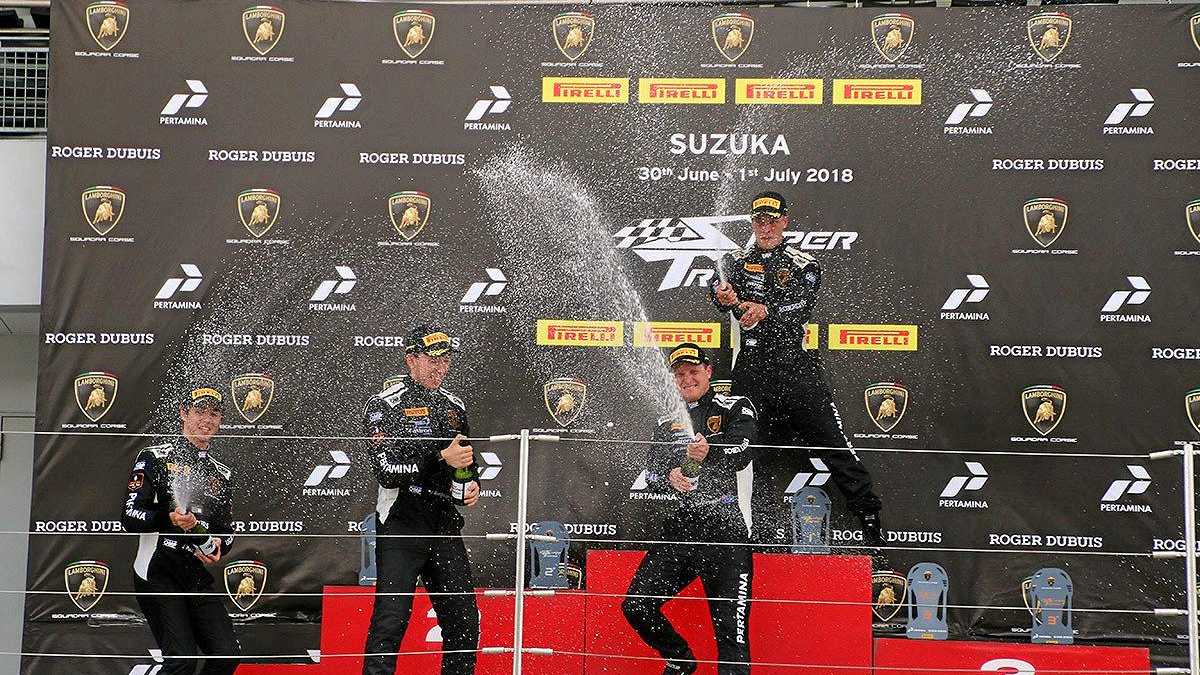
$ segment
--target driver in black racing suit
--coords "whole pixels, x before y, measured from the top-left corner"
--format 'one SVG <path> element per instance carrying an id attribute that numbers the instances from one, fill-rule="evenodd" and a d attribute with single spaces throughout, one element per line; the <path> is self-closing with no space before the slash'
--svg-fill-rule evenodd
<path id="1" fill-rule="evenodd" d="M 663 675 L 693 674 L 697 666 L 690 647 L 661 613 L 663 604 L 699 576 L 709 603 L 720 662 L 718 675 L 748 675 L 750 655 L 748 622 L 752 574 L 752 555 L 745 521 L 739 509 L 735 473 L 750 462 L 756 427 L 754 406 L 745 397 L 716 394 L 709 385 L 713 370 L 707 354 L 696 344 L 684 343 L 670 351 L 669 361 L 677 387 L 687 405 L 689 421 L 670 416 L 659 420 L 654 436 L 656 442 L 647 446 L 646 488 L 677 497 L 678 507 L 666 517 L 662 539 L 674 543 L 653 544 L 635 574 L 622 608 L 625 616 L 644 641 L 668 661 Z M 686 542 L 724 542 L 742 545 L 698 545 Z"/>

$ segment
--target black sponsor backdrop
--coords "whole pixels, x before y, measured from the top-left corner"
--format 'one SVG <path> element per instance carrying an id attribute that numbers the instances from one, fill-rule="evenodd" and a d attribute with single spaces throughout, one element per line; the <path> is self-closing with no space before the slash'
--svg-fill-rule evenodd
<path id="1" fill-rule="evenodd" d="M 1150 358 L 1154 346 L 1194 346 L 1197 258 L 1172 254 L 1200 249 L 1184 223 L 1183 206 L 1197 197 L 1194 174 L 1153 170 L 1153 159 L 1197 157 L 1194 71 L 1175 64 L 1200 60 L 1187 26 L 1195 6 L 1071 9 L 1074 30 L 1056 68 L 1038 68 L 1024 29 L 1036 10 L 911 11 L 917 35 L 893 69 L 870 44 L 868 24 L 879 12 L 752 9 L 756 27 L 748 51 L 730 67 L 714 47 L 708 26 L 722 9 L 595 7 L 595 39 L 575 65 L 556 50 L 549 25 L 559 9 L 436 7 L 433 37 L 418 63 L 404 63 L 390 24 L 400 5 L 286 2 L 286 27 L 268 62 L 232 61 L 255 54 L 240 31 L 241 3 L 130 2 L 128 30 L 106 57 L 88 33 L 82 1 L 56 4 L 42 333 L 151 333 L 152 345 L 42 344 L 38 429 L 53 432 L 87 421 L 74 401 L 73 380 L 81 372 L 105 371 L 120 379 L 114 406 L 99 422 L 127 427 L 39 437 L 32 528 L 78 521 L 91 533 L 118 519 L 129 465 L 148 440 L 90 432 L 174 433 L 173 394 L 195 382 L 227 383 L 242 373 L 270 373 L 277 387 L 257 429 L 229 410 L 230 433 L 310 438 L 219 440 L 214 452 L 236 472 L 235 515 L 249 534 L 344 534 L 372 508 L 374 493 L 364 446 L 356 440 L 361 402 L 404 366 L 399 348 L 356 346 L 355 336 L 399 336 L 417 321 L 443 322 L 465 346 L 446 386 L 466 398 L 475 431 L 483 435 L 557 426 L 546 413 L 542 385 L 570 373 L 589 382 L 585 411 L 571 426 L 583 438 L 642 439 L 662 409 L 648 373 L 633 367 L 632 320 L 718 322 L 696 283 L 660 290 L 671 261 L 649 262 L 612 234 L 641 220 L 739 214 L 770 172 L 799 171 L 799 184 L 770 184 L 793 200 L 792 230 L 857 233 L 849 247 L 812 248 L 825 270 L 816 319 L 825 351 L 828 323 L 913 324 L 921 331 L 918 351 L 826 351 L 826 362 L 849 435 L 877 433 L 862 403 L 863 389 L 876 382 L 904 382 L 911 400 L 894 438 L 855 438 L 876 479 L 897 545 L 982 550 L 894 552 L 896 569 L 933 559 L 949 571 L 953 604 L 1020 606 L 1020 580 L 1043 566 L 1063 566 L 1074 578 L 1076 607 L 1182 607 L 1181 563 L 1078 553 L 1147 552 L 1182 537 L 1178 465 L 1117 458 L 1055 458 L 1055 452 L 1135 453 L 1198 437 L 1184 411 L 1184 393 L 1200 385 L 1194 365 Z M 632 497 L 640 448 L 618 443 L 564 441 L 532 449 L 530 517 L 565 520 L 579 539 L 654 539 L 657 504 Z M 63 567 L 78 560 L 103 560 L 112 567 L 108 592 L 85 622 L 66 596 L 34 595 L 27 601 L 26 651 L 140 651 L 145 641 L 129 591 L 134 538 L 85 535 L 35 536 L 28 565 L 30 589 L 63 591 Z M 317 645 L 318 598 L 271 596 L 357 581 L 359 543 L 354 537 L 244 536 L 225 560 L 262 560 L 270 573 L 250 624 L 290 623 L 289 632 L 262 630 L 244 645 L 253 653 L 295 653 Z M 479 509 L 468 514 L 468 534 L 507 531 L 515 520 L 516 446 L 480 443 L 501 465 Z M 822 106 L 734 105 L 734 77 L 818 77 L 825 86 Z M 542 76 L 628 76 L 632 102 L 615 106 L 541 103 Z M 1080 613 L 1078 638 L 1166 645 L 1184 623 L 1136 615 Z M 920 78 L 921 106 L 832 106 L 833 77 Z M 623 349 L 537 346 L 538 318 L 620 320 L 626 329 Z M 724 77 L 725 105 L 637 104 L 638 77 Z M 672 154 L 670 135 L 732 133 L 782 135 L 789 151 L 766 155 Z M 1040 248 L 1023 228 L 1021 206 L 1037 196 L 1069 202 L 1069 222 L 1052 248 L 1078 255 L 1021 255 L 1011 250 Z M 1077 442 L 1010 441 L 1039 436 L 1022 417 L 1020 391 L 1036 384 L 1056 384 L 1068 391 L 1068 409 L 1051 436 Z M 71 241 L 94 235 L 80 211 L 80 193 L 99 184 L 126 190 L 125 212 L 109 235 L 135 241 Z M 235 195 L 251 187 L 277 190 L 283 205 L 267 237 L 287 243 L 226 243 L 250 237 L 238 220 Z M 399 239 L 387 216 L 387 196 L 402 189 L 426 192 L 433 202 L 428 224 L 407 247 L 379 244 Z M 959 609 L 949 613 L 955 637 L 1012 635 L 1029 624 L 1026 612 Z M 1132 274 L 1147 278 L 1151 299 L 1123 312 L 1149 314 L 1153 323 L 1101 323 L 1100 307 Z M 1153 92 L 1154 109 L 1124 126 L 1153 126 L 1154 135 L 1103 135 L 1103 120 L 1133 87 Z M 992 127 L 992 135 L 946 135 L 943 122 L 974 88 L 987 90 L 996 103 L 988 114 L 962 124 Z M 158 111 L 189 79 L 203 81 L 209 98 L 179 115 L 204 117 L 207 126 L 161 125 Z M 967 273 L 985 276 L 991 293 L 960 311 L 987 312 L 987 321 L 942 320 L 939 309 L 953 289 L 968 287 Z M 472 541 L 479 584 L 510 584 L 512 546 Z M 1151 512 L 1101 512 L 1101 497 L 1115 479 L 1133 479 L 1127 464 L 1145 466 L 1152 478 L 1147 492 L 1119 499 Z M 990 358 L 990 345 L 1069 345 L 1101 348 L 1102 358 Z M 204 276 L 198 290 L 172 299 L 202 303 L 200 309 L 158 309 L 152 298 L 185 264 L 196 264 Z M 310 311 L 307 300 L 338 264 L 354 270 L 356 287 L 327 301 L 353 304 L 353 311 Z M 969 474 L 963 460 L 980 461 L 990 477 L 965 509 L 938 505 L 949 478 Z M 359 128 L 314 128 L 314 113 L 345 82 L 358 85 L 361 103 L 329 119 L 357 121 Z M 1100 171 L 993 171 L 993 159 L 1103 159 Z M 216 149 L 311 151 L 312 162 L 209 161 Z M 464 117 L 495 85 L 506 88 L 512 106 L 480 120 L 509 128 L 465 129 Z M 55 157 L 67 147 L 158 148 L 154 161 Z M 362 163 L 365 152 L 463 155 L 462 165 Z M 871 446 L 1009 450 L 1029 456 L 870 453 Z M 307 336 L 285 346 L 206 345 L 204 335 Z M 468 286 L 488 280 L 485 268 L 501 269 L 509 284 L 500 294 L 462 305 Z M 330 451 L 348 452 L 353 468 L 305 493 L 313 467 L 337 463 Z M 716 182 L 677 180 L 687 169 L 719 172 Z M 861 536 L 839 511 L 840 544 Z M 639 180 L 638 167 L 671 169 L 662 180 Z M 748 223 L 725 226 L 728 241 L 745 242 Z M 53 672 L 51 662 L 28 658 L 26 672 Z M 729 326 L 724 324 L 720 370 L 728 360 Z M 712 269 L 712 258 L 698 256 L 689 270 Z M 572 556 L 609 544 L 578 542 Z M 462 311 L 487 304 L 505 312 Z"/>

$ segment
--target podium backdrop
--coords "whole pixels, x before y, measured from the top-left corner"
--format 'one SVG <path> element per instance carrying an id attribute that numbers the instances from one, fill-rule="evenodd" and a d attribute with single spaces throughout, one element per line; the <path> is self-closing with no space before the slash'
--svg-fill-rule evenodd
<path id="1" fill-rule="evenodd" d="M 1064 567 L 1073 578 L 1076 608 L 1182 607 L 1183 564 L 1145 555 L 1182 547 L 1179 464 L 1126 457 L 1200 438 L 1200 293 L 1199 11 L 1197 5 L 892 11 L 779 8 L 488 7 L 287 1 L 273 7 L 223 1 L 67 2 L 54 5 L 39 422 L 33 507 L 30 559 L 29 588 L 72 594 L 28 596 L 25 651 L 145 654 L 150 641 L 130 596 L 135 538 L 115 535 L 131 461 L 156 433 L 177 433 L 176 394 L 196 384 L 217 384 L 229 395 L 226 433 L 213 452 L 233 469 L 240 540 L 213 573 L 222 589 L 227 566 L 264 572 L 257 601 L 229 599 L 251 653 L 299 653 L 316 646 L 319 597 L 276 596 L 358 581 L 359 539 L 356 524 L 373 509 L 374 485 L 360 434 L 362 403 L 403 369 L 400 337 L 417 322 L 444 323 L 462 342 L 447 388 L 466 399 L 473 431 L 484 436 L 535 427 L 572 439 L 532 447 L 530 518 L 564 521 L 575 540 L 571 553 L 655 536 L 663 503 L 643 497 L 639 445 L 665 407 L 654 347 L 689 338 L 717 347 L 725 374 L 737 333 L 706 301 L 718 257 L 749 240 L 748 199 L 773 188 L 792 201 L 791 243 L 819 259 L 825 273 L 809 345 L 823 352 L 846 430 L 875 477 L 894 545 L 938 550 L 892 552 L 896 569 L 931 560 L 949 571 L 951 604 L 1022 607 L 1021 582 L 1041 567 Z M 510 530 L 515 524 L 517 447 L 479 442 L 486 496 L 467 516 L 469 534 Z M 1078 639 L 1172 644 L 1185 623 L 1134 614 L 1077 614 Z M 1031 620 L 1024 610 L 950 610 L 952 637 L 1023 635 Z M 480 585 L 511 585 L 512 545 L 470 540 Z M 111 663 L 26 659 L 26 672 L 113 672 Z M 835 544 L 862 540 L 835 493 Z M 791 490 L 824 482 L 823 469 L 799 458 Z M 870 448 L 1004 450 L 1008 455 L 870 452 Z M 77 597 L 88 572 L 103 595 Z M 876 420 L 888 395 L 899 414 Z"/>

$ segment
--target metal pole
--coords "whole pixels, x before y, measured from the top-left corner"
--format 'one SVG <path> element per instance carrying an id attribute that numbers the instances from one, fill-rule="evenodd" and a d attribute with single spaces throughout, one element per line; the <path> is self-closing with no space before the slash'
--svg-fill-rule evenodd
<path id="1" fill-rule="evenodd" d="M 515 596 L 513 650 L 513 675 L 522 675 L 523 639 L 524 590 L 525 582 L 526 532 L 528 512 L 528 472 L 530 434 L 528 428 L 520 431 L 519 460 L 518 507 L 515 553 L 516 566 L 515 575 Z"/>
<path id="2" fill-rule="evenodd" d="M 1187 443 L 1184 447 L 1184 457 L 1183 466 L 1185 538 L 1186 555 L 1185 559 L 1187 591 L 1189 667 L 1192 675 L 1200 675 L 1200 637 L 1198 631 L 1197 588 L 1197 566 L 1196 535 L 1194 458 L 1195 444 Z"/>

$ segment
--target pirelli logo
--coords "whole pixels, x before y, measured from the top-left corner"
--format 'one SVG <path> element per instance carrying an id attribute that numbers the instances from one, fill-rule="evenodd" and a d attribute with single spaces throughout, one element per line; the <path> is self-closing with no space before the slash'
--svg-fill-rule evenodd
<path id="1" fill-rule="evenodd" d="M 619 104 L 628 103 L 629 95 L 629 78 L 565 77 L 542 77 L 542 102 L 592 104 Z"/>
<path id="2" fill-rule="evenodd" d="M 833 105 L 920 105 L 922 98 L 921 79 L 833 79 Z"/>
<path id="3" fill-rule="evenodd" d="M 726 100 L 726 83 L 724 78 L 641 78 L 638 82 L 638 99 L 640 103 L 685 104 L 724 104 Z"/>
<path id="4" fill-rule="evenodd" d="M 721 344 L 721 325 L 716 323 L 664 322 L 634 322 L 633 347 L 671 347 L 690 342 L 706 348 L 718 348 Z"/>
<path id="5" fill-rule="evenodd" d="M 619 321 L 582 321 L 539 319 L 537 323 L 537 336 L 536 341 L 538 345 L 600 347 L 621 347 L 624 343 L 624 324 Z"/>
<path id="6" fill-rule="evenodd" d="M 735 104 L 794 105 L 820 105 L 823 101 L 823 79 L 776 79 L 736 78 L 735 83 Z"/>
<path id="7" fill-rule="evenodd" d="M 817 350 L 819 347 L 819 324 L 804 324 L 804 336 L 802 344 L 803 351 Z"/>
<path id="8" fill-rule="evenodd" d="M 830 324 L 828 328 L 828 349 L 834 350 L 901 351 L 916 351 L 918 347 L 918 325 L 850 324 Z"/>

